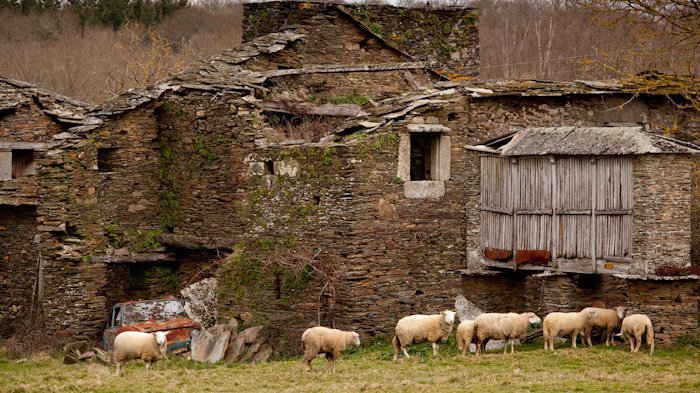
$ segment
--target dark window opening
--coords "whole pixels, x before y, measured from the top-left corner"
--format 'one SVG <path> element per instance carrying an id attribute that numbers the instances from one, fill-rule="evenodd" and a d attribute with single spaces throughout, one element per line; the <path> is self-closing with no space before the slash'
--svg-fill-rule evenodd
<path id="1" fill-rule="evenodd" d="M 116 169 L 117 165 L 117 161 L 118 157 L 116 148 L 99 148 L 97 154 L 98 152 L 98 172 L 112 172 Z"/>
<path id="2" fill-rule="evenodd" d="M 410 159 L 410 181 L 432 180 L 436 174 L 431 173 L 431 161 L 433 154 L 433 149 L 437 147 L 437 141 L 440 135 L 436 133 L 412 133 L 410 136 L 410 144 L 411 148 Z"/>
<path id="3" fill-rule="evenodd" d="M 274 161 L 270 161 L 265 161 L 264 164 L 264 175 L 270 175 L 274 174 Z"/>
<path id="4" fill-rule="evenodd" d="M 12 150 L 12 179 L 16 178 L 35 175 L 35 172 L 34 154 L 33 150 Z"/>

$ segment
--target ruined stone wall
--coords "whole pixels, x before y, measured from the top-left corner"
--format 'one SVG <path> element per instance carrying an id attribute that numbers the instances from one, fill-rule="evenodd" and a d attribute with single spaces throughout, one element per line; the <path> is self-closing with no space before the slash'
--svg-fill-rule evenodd
<path id="1" fill-rule="evenodd" d="M 373 33 L 386 40 L 389 45 L 411 55 L 417 60 L 434 62 L 433 67 L 453 78 L 474 78 L 478 77 L 479 55 L 478 28 L 478 15 L 474 9 L 458 7 L 450 8 L 402 8 L 378 5 L 342 6 L 345 11 L 339 11 L 336 6 L 319 3 L 267 2 L 267 3 L 244 4 L 244 41 L 268 33 L 278 31 L 286 27 L 301 24 L 313 25 L 322 22 L 330 21 L 331 26 L 326 26 L 327 31 L 332 31 L 335 25 L 339 26 L 346 23 L 349 17 L 345 12 L 363 24 Z M 369 41 L 366 37 L 361 40 L 350 40 L 351 45 L 339 46 L 329 46 L 327 51 L 321 50 L 318 55 L 331 57 L 332 51 L 345 49 L 352 51 L 364 49 L 368 45 L 379 45 L 376 40 Z M 370 57 L 370 61 L 363 59 L 362 63 L 377 62 Z M 341 58 L 352 54 L 342 53 Z"/>
<path id="2" fill-rule="evenodd" d="M 693 158 L 689 155 L 658 154 L 636 157 L 634 167 L 634 196 L 632 232 L 633 242 L 633 259 L 647 261 L 646 266 L 638 266 L 631 274 L 654 274 L 657 267 L 667 265 L 685 267 L 690 266 L 691 228 L 691 201 L 695 191 L 691 176 L 693 168 Z"/>
<path id="3" fill-rule="evenodd" d="M 258 71 L 307 67 L 313 65 L 332 65 L 345 66 L 363 64 L 378 64 L 407 62 L 411 60 L 388 47 L 335 10 L 331 9 L 323 18 L 304 19 L 304 31 L 308 38 L 296 43 L 286 50 L 270 54 L 259 55 L 243 64 L 245 68 Z M 412 79 L 418 86 L 424 86 L 437 80 L 437 76 L 430 74 L 423 70 L 402 71 L 342 73 L 328 74 L 310 74 L 298 76 L 273 78 L 267 81 L 266 85 L 272 87 L 271 95 L 293 100 L 326 102 L 330 100 L 349 95 L 369 97 L 375 100 L 400 94 L 414 89 L 408 78 Z M 298 12 L 307 14 L 312 12 L 306 9 Z M 294 23 L 302 23 L 302 20 L 294 19 Z"/>

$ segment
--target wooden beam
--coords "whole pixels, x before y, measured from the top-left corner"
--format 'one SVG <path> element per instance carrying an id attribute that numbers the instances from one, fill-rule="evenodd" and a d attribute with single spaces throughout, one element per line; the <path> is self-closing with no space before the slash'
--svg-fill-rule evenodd
<path id="1" fill-rule="evenodd" d="M 370 64 L 353 65 L 349 66 L 327 65 L 318 65 L 293 69 L 284 69 L 267 71 L 262 73 L 263 77 L 270 78 L 293 75 L 313 74 L 324 73 L 368 72 L 424 69 L 429 68 L 429 62 L 404 62 L 402 63 Z"/>
<path id="2" fill-rule="evenodd" d="M 113 255 L 93 256 L 89 259 L 93 262 L 110 263 L 142 263 L 165 262 L 172 262 L 177 260 L 174 254 L 150 253 L 152 254 L 140 254 L 118 255 Z"/>
<path id="3" fill-rule="evenodd" d="M 329 104 L 331 103 L 322 104 L 310 102 L 273 101 L 267 101 L 263 103 L 263 110 L 267 111 L 291 114 L 300 115 L 312 115 L 335 116 L 355 117 L 368 115 L 368 113 L 363 111 L 359 105 L 351 104 Z"/>

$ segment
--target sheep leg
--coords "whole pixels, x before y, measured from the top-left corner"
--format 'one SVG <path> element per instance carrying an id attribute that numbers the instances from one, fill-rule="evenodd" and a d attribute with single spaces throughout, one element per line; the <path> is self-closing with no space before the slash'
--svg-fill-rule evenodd
<path id="1" fill-rule="evenodd" d="M 312 368 L 311 363 L 315 356 L 316 355 L 311 356 L 309 353 L 305 353 L 304 359 L 303 360 L 305 367 L 305 371 L 308 372 L 312 371 Z"/>
<path id="2" fill-rule="evenodd" d="M 116 376 L 119 376 L 120 374 L 120 370 L 122 363 L 122 362 L 117 361 L 119 362 L 115 362 L 117 363 Z"/>
<path id="3" fill-rule="evenodd" d="M 144 361 L 146 366 L 146 370 L 148 371 L 149 369 L 150 371 L 151 363 L 150 361 Z"/>
<path id="4" fill-rule="evenodd" d="M 639 348 L 641 347 L 642 341 L 642 335 L 635 332 L 635 339 L 636 343 L 634 352 L 638 352 Z"/>
<path id="5" fill-rule="evenodd" d="M 437 342 L 433 342 L 432 345 L 434 357 L 438 355 L 438 351 L 439 345 Z"/>
<path id="6" fill-rule="evenodd" d="M 511 354 L 515 353 L 514 352 L 514 342 L 515 338 L 511 338 Z"/>
<path id="7" fill-rule="evenodd" d="M 401 348 L 406 358 L 410 358 L 410 356 L 407 351 L 406 349 L 407 348 L 402 345 Z"/>
<path id="8" fill-rule="evenodd" d="M 571 335 L 572 344 L 572 348 L 577 348 L 577 344 L 576 346 L 578 339 L 578 333 L 577 331 L 573 331 Z"/>

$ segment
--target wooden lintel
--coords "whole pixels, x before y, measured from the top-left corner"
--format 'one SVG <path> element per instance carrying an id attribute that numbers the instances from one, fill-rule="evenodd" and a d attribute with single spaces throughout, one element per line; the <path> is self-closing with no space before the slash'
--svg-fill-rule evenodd
<path id="1" fill-rule="evenodd" d="M 312 115 L 335 116 L 355 117 L 368 115 L 368 113 L 363 111 L 359 105 L 351 104 L 321 104 L 310 102 L 273 101 L 268 101 L 263 103 L 263 110 L 267 111 L 291 114 L 300 115 Z"/>
<path id="2" fill-rule="evenodd" d="M 93 262 L 108 263 L 143 263 L 166 262 L 172 262 L 177 260 L 174 254 L 150 253 L 152 254 L 140 254 L 118 255 L 108 255 L 94 256 L 89 259 Z"/>
<path id="3" fill-rule="evenodd" d="M 373 64 L 367 64 L 347 66 L 329 65 L 319 65 L 293 69 L 284 69 L 267 71 L 262 73 L 263 77 L 270 78 L 293 75 L 313 74 L 322 73 L 335 73 L 358 72 L 374 72 L 385 71 L 406 70 L 423 69 L 429 66 L 430 62 L 403 62 L 401 63 Z"/>
<path id="4" fill-rule="evenodd" d="M 508 209 L 490 206 L 486 206 L 482 205 L 481 207 L 480 205 L 480 210 L 484 211 L 488 211 L 490 212 L 506 214 L 510 215 L 512 214 L 512 210 Z"/>

